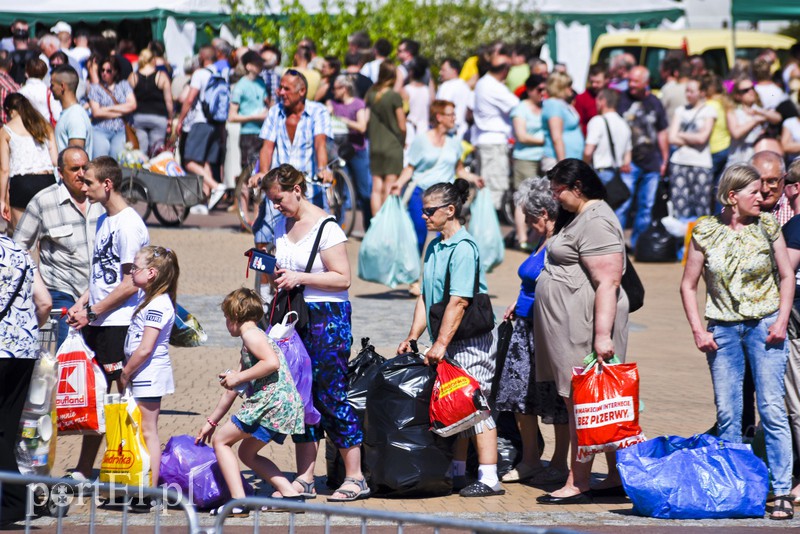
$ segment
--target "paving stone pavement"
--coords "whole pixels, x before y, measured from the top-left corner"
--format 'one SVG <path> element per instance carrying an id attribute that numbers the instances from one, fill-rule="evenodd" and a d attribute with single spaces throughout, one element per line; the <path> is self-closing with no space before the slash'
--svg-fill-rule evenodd
<path id="1" fill-rule="evenodd" d="M 162 444 L 175 434 L 195 435 L 222 393 L 215 374 L 238 363 L 238 342 L 227 334 L 219 307 L 224 294 L 241 285 L 254 283 L 245 279 L 245 260 L 241 254 L 251 246 L 251 236 L 228 229 L 166 229 L 151 227 L 151 242 L 168 246 L 176 251 L 182 266 L 178 301 L 198 317 L 209 336 L 207 345 L 197 348 L 171 348 L 177 394 L 163 398 L 160 432 Z M 696 350 L 682 311 L 678 291 L 681 268 L 676 264 L 637 264 L 637 270 L 647 289 L 645 307 L 632 316 L 628 359 L 639 363 L 641 378 L 641 398 L 646 406 L 639 421 L 649 437 L 667 434 L 688 436 L 708 429 L 714 422 L 713 394 L 705 358 Z M 721 527 L 732 532 L 795 527 L 797 522 L 774 522 L 763 519 L 700 521 L 665 521 L 638 517 L 632 513 L 630 502 L 624 499 L 558 507 L 537 505 L 535 498 L 551 488 L 536 488 L 519 484 L 505 484 L 506 496 L 468 500 L 457 496 L 423 499 L 396 499 L 374 498 L 341 506 L 430 514 L 483 521 L 556 527 L 561 526 L 599 532 L 702 528 Z M 354 355 L 361 337 L 367 335 L 380 353 L 389 357 L 408 331 L 414 304 L 402 288 L 394 290 L 357 279 L 357 240 L 351 240 L 348 250 L 353 271 L 352 283 Z M 487 277 L 497 316 L 515 299 L 520 285 L 516 271 L 524 256 L 519 252 L 507 251 L 505 262 Z M 80 445 L 79 436 L 60 436 L 53 475 L 60 476 L 76 463 Z M 267 445 L 262 452 L 287 472 L 294 468 L 293 446 L 287 441 L 286 446 Z M 73 506 L 65 521 L 69 531 L 77 531 L 89 521 L 89 506 Z M 96 520 L 100 525 L 120 526 L 121 513 L 118 509 L 99 510 Z M 331 493 L 325 486 L 324 446 L 321 450 L 316 467 L 316 489 L 322 495 Z M 287 525 L 287 514 L 261 515 L 262 524 Z M 153 514 L 131 514 L 130 525 L 153 525 Z M 179 511 L 171 510 L 162 519 L 162 525 L 184 525 Z M 310 514 L 297 517 L 297 525 L 319 525 L 321 517 Z M 38 518 L 33 524 L 44 532 L 54 530 L 53 518 Z M 593 469 L 599 477 L 605 472 L 605 460 L 599 457 Z M 229 520 L 230 525 L 253 526 L 252 518 Z M 553 444 L 551 426 L 541 426 L 548 444 Z M 268 485 L 258 482 L 258 494 L 269 495 Z M 337 525 L 353 525 L 353 520 L 337 520 Z M 203 523 L 210 525 L 212 520 L 204 513 Z M 546 447 L 545 458 L 553 448 Z"/>

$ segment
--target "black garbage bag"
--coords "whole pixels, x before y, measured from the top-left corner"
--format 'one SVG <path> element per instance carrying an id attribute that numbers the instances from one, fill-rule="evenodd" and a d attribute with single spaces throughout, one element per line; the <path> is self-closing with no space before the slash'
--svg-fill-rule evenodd
<path id="1" fill-rule="evenodd" d="M 637 241 L 635 249 L 635 257 L 638 262 L 673 262 L 677 261 L 677 253 L 679 245 L 678 241 L 673 235 L 668 232 L 659 219 L 653 221 L 649 227 L 640 235 Z"/>
<path id="2" fill-rule="evenodd" d="M 370 385 L 367 393 L 366 428 L 364 447 L 367 467 L 371 475 L 370 486 L 375 493 L 390 497 L 424 497 L 449 495 L 452 490 L 451 463 L 452 457 L 451 448 L 453 438 L 444 438 L 430 431 L 429 406 L 436 373 L 433 368 L 425 365 L 422 356 L 416 353 L 399 355 L 380 366 L 378 373 Z"/>
<path id="3" fill-rule="evenodd" d="M 366 410 L 366 402 L 368 386 L 379 371 L 380 365 L 384 363 L 387 359 L 375 352 L 374 346 L 369 343 L 369 338 L 365 337 L 360 339 L 362 348 L 356 357 L 349 362 L 347 374 L 348 390 L 347 398 L 348 402 L 354 409 L 363 427 Z M 331 488 L 338 488 L 343 483 L 345 476 L 343 460 L 338 450 L 330 440 L 326 440 L 326 444 L 327 486 Z M 366 467 L 365 456 L 362 449 L 362 471 L 369 482 L 370 475 Z"/>

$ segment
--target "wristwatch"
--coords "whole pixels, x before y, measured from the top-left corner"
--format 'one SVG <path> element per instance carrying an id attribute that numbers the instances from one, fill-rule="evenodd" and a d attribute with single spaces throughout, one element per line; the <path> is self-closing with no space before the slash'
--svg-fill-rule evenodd
<path id="1" fill-rule="evenodd" d="M 92 322 L 97 319 L 97 314 L 92 310 L 91 305 L 87 304 L 85 307 L 85 309 L 87 313 L 87 317 L 90 322 Z"/>

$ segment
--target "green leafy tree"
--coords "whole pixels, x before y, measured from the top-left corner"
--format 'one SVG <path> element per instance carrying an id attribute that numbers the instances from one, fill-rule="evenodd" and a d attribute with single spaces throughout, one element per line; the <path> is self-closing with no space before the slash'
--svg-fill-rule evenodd
<path id="1" fill-rule="evenodd" d="M 347 37 L 357 31 L 366 30 L 373 40 L 383 37 L 396 44 L 403 38 L 411 38 L 422 43 L 422 54 L 436 66 L 447 56 L 463 59 L 473 54 L 479 45 L 497 40 L 509 43 L 522 42 L 537 46 L 542 44 L 546 28 L 540 18 L 532 13 L 523 11 L 521 3 L 512 3 L 504 10 L 499 9 L 489 0 L 385 0 L 379 3 L 362 0 L 322 0 L 319 14 L 309 14 L 299 0 L 281 0 L 279 13 L 269 13 L 264 0 L 254 0 L 256 14 L 245 12 L 243 0 L 225 0 L 232 11 L 232 28 L 251 41 L 277 43 L 289 58 L 293 55 L 298 41 L 305 37 L 313 39 L 317 45 L 319 54 L 343 57 L 347 49 Z"/>

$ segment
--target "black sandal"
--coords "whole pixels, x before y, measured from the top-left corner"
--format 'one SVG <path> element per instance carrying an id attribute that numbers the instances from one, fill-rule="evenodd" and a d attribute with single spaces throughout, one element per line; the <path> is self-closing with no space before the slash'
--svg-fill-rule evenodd
<path id="1" fill-rule="evenodd" d="M 784 495 L 774 498 L 773 507 L 769 518 L 772 520 L 788 520 L 793 519 L 794 513 L 794 498 L 790 495 Z M 777 513 L 786 515 L 782 515 L 776 516 Z"/>

